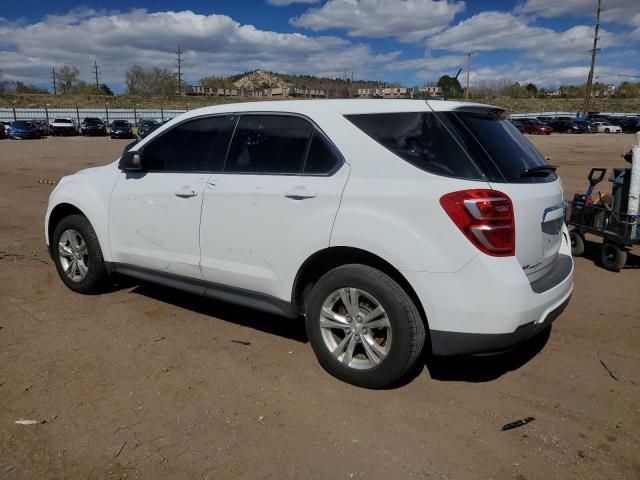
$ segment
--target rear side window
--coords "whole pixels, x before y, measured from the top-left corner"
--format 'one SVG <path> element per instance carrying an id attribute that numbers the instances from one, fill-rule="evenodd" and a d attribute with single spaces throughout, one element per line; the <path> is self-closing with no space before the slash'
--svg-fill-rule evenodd
<path id="1" fill-rule="evenodd" d="M 237 125 L 225 166 L 225 172 L 271 174 L 300 174 L 302 170 L 313 128 L 309 122 L 301 118 L 282 115 L 246 115 L 241 117 Z"/>
<path id="2" fill-rule="evenodd" d="M 413 165 L 428 172 L 440 175 L 468 179 L 484 179 L 484 175 L 475 164 L 458 140 L 454 138 L 441 120 L 436 114 L 428 112 L 413 112 L 409 113 L 398 113 L 347 115 L 346 118 L 369 136 L 398 156 Z"/>
<path id="3" fill-rule="evenodd" d="M 143 157 L 148 170 L 153 171 L 171 172 L 208 171 L 221 171 L 224 161 L 224 157 L 233 125 L 233 116 L 218 116 L 196 119 L 182 123 L 165 132 L 143 147 Z"/>
<path id="4" fill-rule="evenodd" d="M 510 122 L 488 115 L 460 112 L 454 113 L 443 113 L 460 135 L 469 138 L 468 143 L 471 154 L 478 164 L 486 165 L 485 172 L 488 179 L 494 182 L 521 183 L 537 183 L 554 181 L 558 176 L 553 172 L 545 176 L 522 176 L 521 174 L 526 170 L 548 164 L 540 153 Z"/>
<path id="5" fill-rule="evenodd" d="M 530 183 L 554 181 L 557 177 L 554 173 L 532 176 L 521 176 L 526 170 L 547 164 L 544 158 L 511 122 L 493 113 L 481 114 L 461 112 L 416 112 L 406 113 L 351 115 L 345 117 L 369 136 L 403 159 L 417 167 L 434 174 L 464 179 L 514 183 Z"/>

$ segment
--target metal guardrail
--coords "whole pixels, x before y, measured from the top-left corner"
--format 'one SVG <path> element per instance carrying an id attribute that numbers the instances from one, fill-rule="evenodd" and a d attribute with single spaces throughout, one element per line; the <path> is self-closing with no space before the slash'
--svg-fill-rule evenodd
<path id="1" fill-rule="evenodd" d="M 140 109 L 84 108 L 16 108 L 0 108 L 0 121 L 30 120 L 35 119 L 53 121 L 54 118 L 61 117 L 74 119 L 79 124 L 86 117 L 95 117 L 102 118 L 105 122 L 109 123 L 117 119 L 127 120 L 132 123 L 136 123 L 140 118 L 149 118 L 162 121 L 172 118 L 185 112 L 187 110 L 165 109 Z"/>

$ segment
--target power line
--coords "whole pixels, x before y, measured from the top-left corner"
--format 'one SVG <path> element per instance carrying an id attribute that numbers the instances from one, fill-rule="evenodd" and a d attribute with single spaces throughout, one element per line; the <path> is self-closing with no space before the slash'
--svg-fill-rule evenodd
<path id="1" fill-rule="evenodd" d="M 467 57 L 467 71 L 466 84 L 465 99 L 469 99 L 469 91 L 470 85 L 469 87 L 470 78 L 471 56 L 478 53 L 478 51 L 468 50 L 465 54 Z"/>
<path id="2" fill-rule="evenodd" d="M 97 63 L 98 62 L 94 60 L 94 68 L 95 76 L 96 88 L 99 89 L 99 68 Z"/>
<path id="3" fill-rule="evenodd" d="M 593 79 L 596 54 L 598 50 L 597 46 L 600 17 L 601 9 L 601 0 L 598 0 L 598 5 L 596 15 L 596 20 L 594 40 L 593 47 L 591 51 L 591 63 L 587 81 L 586 92 L 584 106 L 585 116 L 589 110 L 590 97 L 591 97 Z"/>
<path id="4" fill-rule="evenodd" d="M 57 95 L 57 93 L 56 78 L 55 67 L 52 67 L 52 72 L 51 76 L 53 84 L 53 89 L 54 95 Z"/>
<path id="5" fill-rule="evenodd" d="M 182 61 L 181 56 L 183 52 L 180 46 L 178 46 L 178 48 L 176 52 L 177 56 L 176 60 L 177 62 L 177 66 L 176 64 L 177 70 L 178 92 L 178 96 L 181 96 L 182 92 Z"/>

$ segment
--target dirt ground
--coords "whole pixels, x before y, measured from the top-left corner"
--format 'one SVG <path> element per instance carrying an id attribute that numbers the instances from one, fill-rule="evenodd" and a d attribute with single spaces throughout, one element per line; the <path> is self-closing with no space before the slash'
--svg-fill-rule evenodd
<path id="1" fill-rule="evenodd" d="M 426 359 L 425 368 L 403 387 L 384 391 L 369 391 L 344 384 L 325 373 L 315 360 L 300 323 L 146 284 L 124 283 L 99 296 L 81 296 L 64 288 L 44 248 L 43 219 L 51 186 L 37 183 L 40 177 L 52 180 L 86 167 L 115 160 L 127 141 L 79 138 L 48 138 L 41 141 L 0 140 L 0 479 L 206 479 L 244 478 L 359 479 L 431 478 L 436 479 L 640 479 L 640 251 L 630 256 L 628 268 L 615 274 L 595 266 L 596 244 L 589 245 L 586 258 L 576 259 L 575 293 L 567 310 L 557 319 L 549 337 L 539 338 L 516 352 L 503 356 L 460 359 Z M 569 197 L 586 187 L 586 176 L 591 166 L 621 166 L 620 154 L 633 143 L 632 135 L 556 135 L 530 138 L 559 168 Z M 536 419 L 528 425 L 502 433 L 502 424 L 530 416 Z M 15 424 L 18 419 L 37 420 L 35 425 Z"/>

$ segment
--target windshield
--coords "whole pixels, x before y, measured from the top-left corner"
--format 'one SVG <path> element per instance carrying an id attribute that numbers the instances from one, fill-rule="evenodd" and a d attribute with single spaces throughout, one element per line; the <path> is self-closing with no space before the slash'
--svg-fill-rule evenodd
<path id="1" fill-rule="evenodd" d="M 102 120 L 98 118 L 85 118 L 84 122 L 88 125 L 95 125 L 102 124 Z"/>
<path id="2" fill-rule="evenodd" d="M 54 119 L 53 123 L 65 123 L 70 124 L 73 122 L 69 119 L 65 119 L 57 118 L 58 119 Z"/>
<path id="3" fill-rule="evenodd" d="M 114 121 L 113 123 L 113 127 L 116 127 L 125 128 L 129 126 L 129 123 L 125 121 Z"/>

